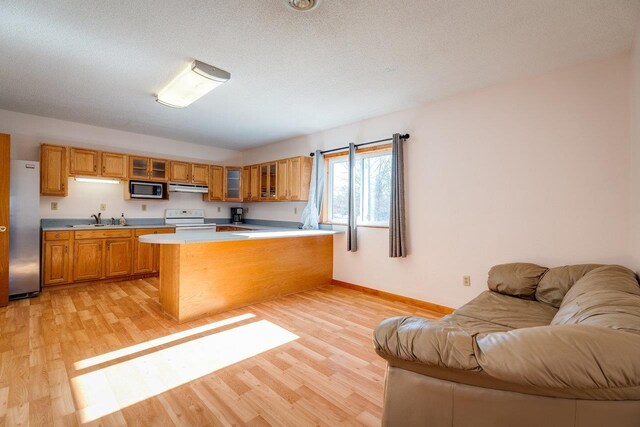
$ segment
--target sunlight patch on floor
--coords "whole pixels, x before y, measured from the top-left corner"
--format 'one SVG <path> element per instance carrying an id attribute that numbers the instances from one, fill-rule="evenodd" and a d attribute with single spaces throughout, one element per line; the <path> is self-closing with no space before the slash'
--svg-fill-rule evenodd
<path id="1" fill-rule="evenodd" d="M 76 362 L 74 364 L 75 370 L 81 370 L 140 352 L 172 342 L 225 326 L 255 317 L 252 313 L 245 314 L 233 317 L 169 335 L 127 347 Z"/>
<path id="2" fill-rule="evenodd" d="M 265 320 L 251 323 L 199 338 L 78 376 L 71 379 L 72 390 L 75 396 L 81 422 L 90 422 L 159 394 L 256 355 L 295 340 L 300 337 L 277 325 Z"/>

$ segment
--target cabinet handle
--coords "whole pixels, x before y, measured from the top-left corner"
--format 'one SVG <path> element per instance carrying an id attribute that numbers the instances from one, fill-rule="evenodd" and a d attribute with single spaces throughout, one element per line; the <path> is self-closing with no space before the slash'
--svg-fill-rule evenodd
<path id="1" fill-rule="evenodd" d="M 97 170 L 97 165 L 94 164 L 94 168 L 93 169 L 95 173 Z"/>
<path id="2" fill-rule="evenodd" d="M 0 226 L 0 233 L 2 233 L 6 232 L 7 228 L 6 226 Z"/>
<path id="3" fill-rule="evenodd" d="M 62 183 L 61 188 L 63 191 L 65 188 L 65 183 Z"/>
<path id="4" fill-rule="evenodd" d="M 65 254 L 68 253 L 68 246 L 65 245 L 65 252 L 64 250 Z"/>

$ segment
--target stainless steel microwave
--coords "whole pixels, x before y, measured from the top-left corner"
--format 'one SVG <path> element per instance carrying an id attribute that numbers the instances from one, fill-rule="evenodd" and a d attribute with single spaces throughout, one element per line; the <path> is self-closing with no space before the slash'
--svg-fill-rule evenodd
<path id="1" fill-rule="evenodd" d="M 163 198 L 163 184 L 161 183 L 144 182 L 136 181 L 129 181 L 129 187 L 130 197 L 133 198 L 161 199 Z"/>

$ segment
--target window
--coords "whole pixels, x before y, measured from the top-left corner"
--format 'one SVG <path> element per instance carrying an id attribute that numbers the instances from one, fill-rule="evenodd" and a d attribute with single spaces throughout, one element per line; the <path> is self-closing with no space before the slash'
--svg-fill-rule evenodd
<path id="1" fill-rule="evenodd" d="M 388 226 L 389 220 L 391 185 L 391 152 L 386 149 L 356 155 L 355 174 L 355 209 L 358 225 L 375 225 Z M 348 220 L 348 203 L 349 171 L 348 155 L 328 159 L 327 210 L 327 222 L 338 224 L 346 224 Z"/>

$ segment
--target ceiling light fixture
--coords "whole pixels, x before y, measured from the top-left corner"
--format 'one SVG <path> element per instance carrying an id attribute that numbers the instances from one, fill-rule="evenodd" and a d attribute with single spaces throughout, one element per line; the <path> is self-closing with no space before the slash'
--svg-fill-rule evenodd
<path id="1" fill-rule="evenodd" d="M 175 78 L 163 89 L 157 94 L 157 102 L 170 107 L 177 108 L 184 108 L 203 96 L 218 86 L 229 80 L 231 76 L 229 72 L 220 69 L 197 60 L 194 60 L 187 69 L 182 72 Z"/>
<path id="2" fill-rule="evenodd" d="M 115 179 L 97 178 L 81 177 L 77 177 L 76 176 L 75 181 L 80 182 L 100 183 L 107 184 L 119 184 L 121 180 Z"/>
<path id="3" fill-rule="evenodd" d="M 300 11 L 308 11 L 316 7 L 319 1 L 320 0 L 289 0 L 289 5 L 294 9 Z"/>

